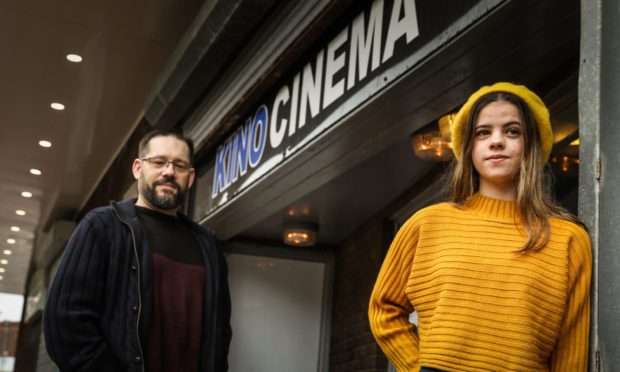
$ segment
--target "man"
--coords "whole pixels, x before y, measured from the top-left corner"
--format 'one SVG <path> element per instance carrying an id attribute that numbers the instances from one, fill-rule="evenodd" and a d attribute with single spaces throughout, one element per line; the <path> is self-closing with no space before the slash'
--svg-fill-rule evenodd
<path id="1" fill-rule="evenodd" d="M 176 131 L 153 131 L 140 141 L 138 158 L 133 161 L 132 172 L 138 183 L 138 198 L 117 203 L 91 211 L 78 225 L 69 242 L 50 290 L 44 314 L 44 332 L 48 353 L 62 371 L 184 371 L 217 372 L 227 370 L 227 355 L 231 336 L 230 321 L 230 298 L 227 280 L 227 268 L 214 235 L 190 220 L 178 211 L 196 175 L 192 166 L 193 142 Z"/>

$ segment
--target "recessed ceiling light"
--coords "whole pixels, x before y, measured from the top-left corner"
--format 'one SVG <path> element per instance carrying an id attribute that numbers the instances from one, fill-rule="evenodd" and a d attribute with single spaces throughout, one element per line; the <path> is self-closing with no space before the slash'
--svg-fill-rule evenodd
<path id="1" fill-rule="evenodd" d="M 17 210 L 14 212 L 18 215 L 22 216 L 26 215 L 26 212 L 22 210 Z"/>
<path id="2" fill-rule="evenodd" d="M 5 271 L 5 268 L 1 268 L 0 266 L 0 273 L 5 273 L 6 269 Z"/>
<path id="3" fill-rule="evenodd" d="M 15 244 L 16 242 L 16 240 L 12 238 L 8 238 L 7 241 L 8 244 Z"/>
<path id="4" fill-rule="evenodd" d="M 65 109 L 65 106 L 63 104 L 55 102 L 51 103 L 51 108 L 55 110 L 59 110 L 60 111 Z"/>
<path id="5" fill-rule="evenodd" d="M 83 58 L 80 55 L 76 54 L 67 54 L 66 57 L 67 60 L 71 62 L 77 63 L 82 62 Z"/>
<path id="6" fill-rule="evenodd" d="M 6 259 L 0 259 L 0 264 L 4 264 L 4 265 L 8 264 L 8 260 Z"/>
<path id="7" fill-rule="evenodd" d="M 41 147 L 48 148 L 52 147 L 52 143 L 50 141 L 46 140 L 40 140 L 38 143 Z"/>
<path id="8" fill-rule="evenodd" d="M 25 198 L 30 198 L 32 197 L 32 193 L 28 191 L 23 191 L 22 193 L 21 191 L 21 196 Z"/>
<path id="9" fill-rule="evenodd" d="M 10 230 L 14 232 L 19 232 L 21 230 L 20 227 L 16 226 L 12 226 L 11 225 Z"/>
<path id="10" fill-rule="evenodd" d="M 0 276 L 0 280 L 3 280 L 3 276 L 1 274 Z"/>
<path id="11" fill-rule="evenodd" d="M 42 173 L 42 171 L 38 169 L 32 168 L 31 170 L 30 168 L 30 173 L 34 175 L 41 175 Z"/>
<path id="12" fill-rule="evenodd" d="M 12 255 L 12 251 L 10 249 L 7 249 L 3 250 L 4 255 Z"/>

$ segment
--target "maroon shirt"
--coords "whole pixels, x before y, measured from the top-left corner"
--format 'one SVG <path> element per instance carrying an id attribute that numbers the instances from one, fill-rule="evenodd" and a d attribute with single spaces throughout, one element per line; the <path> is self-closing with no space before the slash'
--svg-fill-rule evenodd
<path id="1" fill-rule="evenodd" d="M 178 218 L 137 207 L 138 215 L 145 228 L 151 247 L 153 262 L 153 311 L 148 342 L 145 352 L 147 371 L 152 372 L 177 371 L 198 372 L 199 368 L 203 326 L 203 308 L 205 285 L 205 271 L 203 257 L 197 240 L 190 228 L 185 226 Z"/>

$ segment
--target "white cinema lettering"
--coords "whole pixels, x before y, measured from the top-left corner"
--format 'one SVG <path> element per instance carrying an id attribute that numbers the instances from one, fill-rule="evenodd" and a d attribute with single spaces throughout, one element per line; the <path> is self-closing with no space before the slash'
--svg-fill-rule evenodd
<path id="1" fill-rule="evenodd" d="M 270 134 L 269 138 L 271 147 L 275 148 L 279 146 L 283 139 L 286 132 L 287 126 L 287 120 L 283 118 L 281 121 L 281 125 L 278 125 L 277 119 L 280 105 L 286 104 L 290 97 L 289 89 L 287 85 L 283 85 L 280 89 L 275 99 L 273 104 L 271 121 L 269 126 L 270 128 Z"/>
<path id="2" fill-rule="evenodd" d="M 361 12 L 324 47 L 317 52 L 312 62 L 308 62 L 294 75 L 289 83 L 281 86 L 272 102 L 270 121 L 268 108 L 262 104 L 253 117 L 248 118 L 247 122 L 239 127 L 216 152 L 212 192 L 212 199 L 247 173 L 249 168 L 256 168 L 261 161 L 268 137 L 269 146 L 276 151 L 283 143 L 290 144 L 286 139 L 301 135 L 299 130 L 332 105 L 348 91 L 352 89 L 394 56 L 398 41 L 405 37 L 405 44 L 399 43 L 398 48 L 409 44 L 419 36 L 419 32 L 415 0 L 393 0 L 388 23 L 384 25 L 384 15 L 388 15 L 385 0 L 375 0 L 370 7 L 367 20 L 365 12 Z M 288 110 L 288 120 L 283 117 Z M 385 34 L 385 45 L 381 44 Z"/>
<path id="3" fill-rule="evenodd" d="M 274 101 L 270 126 L 278 125 L 278 128 L 270 128 L 270 146 L 276 149 L 285 139 L 283 130 L 288 120 L 279 117 L 280 108 L 290 103 L 290 114 L 288 122 L 288 137 L 293 136 L 297 130 L 305 125 L 308 119 L 308 107 L 310 112 L 310 119 L 315 117 L 345 93 L 345 79 L 346 81 L 346 91 L 352 89 L 356 83 L 364 80 L 370 72 L 374 71 L 393 56 L 396 42 L 405 36 L 407 45 L 419 35 L 415 0 L 395 0 L 392 6 L 385 45 L 381 45 L 383 33 L 384 0 L 375 0 L 371 5 L 367 25 L 365 21 L 365 12 L 360 13 L 353 21 L 350 27 L 345 28 L 329 42 L 325 52 L 323 48 L 316 54 L 314 66 L 310 62 L 305 65 L 301 73 L 295 75 L 291 89 L 286 85 L 281 87 Z M 346 67 L 348 74 L 334 83 L 334 75 Z M 338 51 L 349 41 L 348 52 L 349 56 L 347 67 L 346 50 L 337 55 Z M 322 69 L 324 60 L 326 69 Z M 323 92 L 321 106 L 321 89 Z"/>
<path id="4" fill-rule="evenodd" d="M 363 12 L 354 19 L 351 28 L 350 57 L 348 75 L 348 82 L 347 89 L 351 89 L 355 84 L 355 74 L 358 70 L 358 76 L 360 81 L 364 79 L 368 72 L 368 65 L 372 49 L 372 61 L 371 72 L 379 67 L 381 59 L 381 46 L 383 13 L 383 0 L 373 2 L 370 13 L 367 31 L 365 32 L 364 16 Z M 358 60 L 359 62 L 359 70 L 358 67 Z"/>
<path id="5" fill-rule="evenodd" d="M 404 0 L 400 1 L 396 0 L 394 3 L 392 11 L 382 63 L 384 63 L 393 56 L 395 42 L 404 35 L 406 35 L 406 42 L 409 43 L 416 38 L 419 34 L 417 19 L 416 9 L 414 0 Z M 402 9 L 404 3 L 404 17 L 399 19 Z"/>
<path id="6" fill-rule="evenodd" d="M 310 106 L 310 114 L 312 118 L 318 115 L 320 111 L 320 104 L 323 67 L 323 49 L 317 54 L 314 74 L 312 70 L 312 64 L 308 63 L 303 70 L 301 91 L 301 95 L 299 124 L 299 128 L 303 127 L 306 123 L 307 112 L 307 107 Z"/>
<path id="7" fill-rule="evenodd" d="M 327 48 L 327 53 L 325 74 L 324 95 L 322 109 L 326 108 L 337 99 L 344 94 L 345 88 L 344 78 L 334 84 L 333 79 L 334 75 L 345 66 L 345 55 L 344 53 L 336 57 L 335 55 L 337 50 L 347 41 L 348 35 L 348 28 L 346 28 L 342 31 L 330 42 Z"/>

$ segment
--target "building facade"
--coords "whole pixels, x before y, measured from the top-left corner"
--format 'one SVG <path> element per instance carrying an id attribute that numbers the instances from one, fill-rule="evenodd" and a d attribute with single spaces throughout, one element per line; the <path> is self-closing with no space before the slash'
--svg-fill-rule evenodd
<path id="1" fill-rule="evenodd" d="M 591 370 L 612 371 L 619 367 L 617 300 L 618 279 L 613 274 L 619 263 L 613 222 L 616 217 L 614 140 L 620 135 L 613 125 L 619 116 L 613 103 L 618 54 L 607 36 L 617 28 L 618 5 L 600 1 L 514 0 L 451 1 L 405 0 L 282 2 L 240 0 L 207 2 L 160 79 L 145 112 L 144 119 L 83 211 L 133 193 L 126 166 L 135 155 L 139 137 L 152 128 L 181 127 L 197 144 L 197 180 L 185 212 L 222 238 L 230 267 L 234 337 L 231 349 L 231 371 L 387 371 L 391 367 L 372 338 L 367 319 L 368 300 L 379 268 L 396 229 L 416 210 L 445 198 L 445 179 L 450 159 L 444 127 L 469 94 L 482 85 L 503 81 L 521 82 L 536 91 L 550 107 L 556 142 L 547 171 L 555 177 L 555 198 L 585 221 L 592 238 L 595 259 L 591 343 Z M 43 272 L 32 271 L 29 296 L 46 292 L 60 249 Z M 33 322 L 39 307 L 25 319 L 24 334 L 41 332 Z"/>

